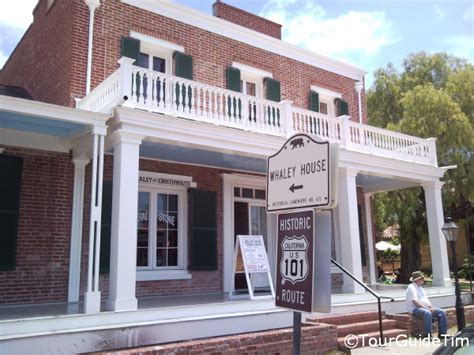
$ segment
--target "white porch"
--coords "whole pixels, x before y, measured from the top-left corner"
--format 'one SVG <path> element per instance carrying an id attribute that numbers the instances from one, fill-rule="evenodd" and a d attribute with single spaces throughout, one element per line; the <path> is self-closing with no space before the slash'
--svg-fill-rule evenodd
<path id="1" fill-rule="evenodd" d="M 82 305 L 55 304 L 1 307 L 0 326 L 0 353 L 25 353 L 34 348 L 36 352 L 47 353 L 74 353 L 170 342 L 182 340 L 248 332 L 292 326 L 292 312 L 275 308 L 273 300 L 231 300 L 223 294 L 197 295 L 139 299 L 137 311 L 103 312 L 99 314 L 85 314 L 81 312 Z M 374 297 L 367 293 L 361 294 L 344 294 L 335 292 L 332 296 L 332 307 L 331 314 L 341 314 L 366 311 L 374 311 L 378 308 Z M 380 295 L 394 298 L 395 302 L 383 301 L 382 308 L 386 313 L 398 313 L 405 312 L 405 284 L 395 286 L 380 286 L 374 287 Z M 453 287 L 427 287 L 426 291 L 433 303 L 442 307 L 449 307 L 454 304 Z M 469 302 L 466 296 L 463 301 Z"/>

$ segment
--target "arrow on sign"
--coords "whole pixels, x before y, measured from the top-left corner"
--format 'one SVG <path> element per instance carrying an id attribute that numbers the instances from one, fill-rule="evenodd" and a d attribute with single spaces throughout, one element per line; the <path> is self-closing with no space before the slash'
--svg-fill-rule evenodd
<path id="1" fill-rule="evenodd" d="M 293 194 L 295 190 L 302 189 L 303 187 L 303 185 L 296 185 L 295 187 L 294 182 L 290 187 L 289 189 Z"/>

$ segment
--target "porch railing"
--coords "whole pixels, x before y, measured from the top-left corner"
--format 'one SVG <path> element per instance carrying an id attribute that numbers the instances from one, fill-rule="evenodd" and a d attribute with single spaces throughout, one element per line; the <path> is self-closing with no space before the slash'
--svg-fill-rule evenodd
<path id="1" fill-rule="evenodd" d="M 133 60 L 124 57 L 119 60 L 120 68 L 100 84 L 88 95 L 77 103 L 77 108 L 104 113 L 111 113 L 115 107 L 120 105 L 184 118 L 248 131 L 286 137 L 298 132 L 316 135 L 331 142 L 336 142 L 346 149 L 374 155 L 431 165 L 437 165 L 435 139 L 424 139 L 351 121 L 349 116 L 333 117 L 312 111 L 294 107 L 291 101 L 276 102 L 255 97 L 190 80 L 132 65 Z"/>
<path id="2" fill-rule="evenodd" d="M 382 342 L 384 338 L 383 331 L 382 310 L 381 305 L 381 299 L 388 299 L 392 302 L 394 302 L 394 298 L 386 296 L 381 296 L 359 280 L 351 273 L 340 264 L 338 262 L 331 258 L 331 262 L 363 288 L 373 296 L 377 299 L 378 309 L 379 332 L 380 339 Z"/>

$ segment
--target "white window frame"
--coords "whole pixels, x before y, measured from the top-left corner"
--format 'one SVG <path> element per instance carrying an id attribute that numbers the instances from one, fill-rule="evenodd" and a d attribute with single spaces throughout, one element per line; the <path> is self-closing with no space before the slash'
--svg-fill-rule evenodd
<path id="1" fill-rule="evenodd" d="M 144 53 L 149 55 L 149 69 L 153 69 L 153 56 L 158 57 L 165 59 L 165 74 L 172 75 L 173 71 L 173 54 L 175 51 L 184 52 L 184 47 L 173 43 L 150 36 L 146 35 L 133 31 L 130 32 L 130 37 L 140 40 L 140 52 Z"/>
<path id="2" fill-rule="evenodd" d="M 150 202 L 148 240 L 148 267 L 137 267 L 137 281 L 160 280 L 185 279 L 190 279 L 191 275 L 187 269 L 188 265 L 187 255 L 188 251 L 186 225 L 187 227 L 187 189 L 176 187 L 152 187 L 139 184 L 139 192 L 149 192 Z M 159 193 L 166 194 L 173 194 L 178 196 L 178 266 L 171 266 L 156 267 L 156 240 L 157 218 L 157 196 Z"/>
<path id="3" fill-rule="evenodd" d="M 233 62 L 232 67 L 240 70 L 240 78 L 242 82 L 242 93 L 247 95 L 246 88 L 246 83 L 248 82 L 255 83 L 256 87 L 256 98 L 264 98 L 263 82 L 264 78 L 273 78 L 272 73 L 256 68 L 244 64 Z"/>
<path id="4" fill-rule="evenodd" d="M 321 103 L 325 103 L 327 106 L 327 114 L 324 114 L 331 117 L 336 117 L 336 110 L 334 100 L 338 98 L 342 100 L 342 94 L 334 91 L 313 85 L 311 85 L 311 90 L 317 92 L 319 95 L 319 102 Z"/>

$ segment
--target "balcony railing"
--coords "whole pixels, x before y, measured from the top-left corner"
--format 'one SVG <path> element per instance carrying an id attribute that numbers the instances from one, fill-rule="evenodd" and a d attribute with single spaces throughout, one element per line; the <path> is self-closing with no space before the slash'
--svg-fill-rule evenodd
<path id="1" fill-rule="evenodd" d="M 437 165 L 435 139 L 424 139 L 350 121 L 349 116 L 334 117 L 292 106 L 292 101 L 274 102 L 162 73 L 134 66 L 131 59 L 123 58 L 119 60 L 120 68 L 99 85 L 88 95 L 77 103 L 77 108 L 96 112 L 111 113 L 117 105 L 130 107 L 248 131 L 286 137 L 298 132 L 302 132 L 318 136 L 331 142 L 336 142 L 346 149 L 375 155 L 431 165 Z"/>

